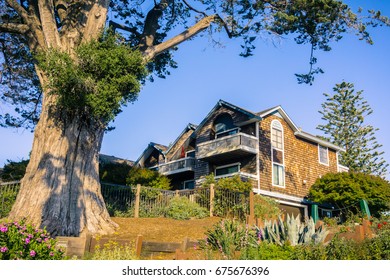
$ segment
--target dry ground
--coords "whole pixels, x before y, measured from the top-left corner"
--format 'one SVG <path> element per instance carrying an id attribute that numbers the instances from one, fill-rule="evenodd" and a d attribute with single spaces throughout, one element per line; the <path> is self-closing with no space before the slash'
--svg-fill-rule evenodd
<path id="1" fill-rule="evenodd" d="M 205 232 L 221 219 L 213 216 L 209 218 L 188 220 L 183 221 L 164 218 L 112 218 L 119 226 L 118 230 L 112 237 L 116 239 L 127 239 L 130 241 L 134 241 L 138 235 L 142 235 L 144 240 L 150 241 L 171 242 L 182 242 L 187 237 L 191 240 L 197 240 L 205 238 Z"/>

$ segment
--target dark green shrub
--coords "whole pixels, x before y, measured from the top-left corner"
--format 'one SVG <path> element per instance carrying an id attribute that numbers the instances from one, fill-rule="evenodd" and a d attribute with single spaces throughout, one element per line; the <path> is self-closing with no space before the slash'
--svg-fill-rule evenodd
<path id="1" fill-rule="evenodd" d="M 329 173 L 318 179 L 310 189 L 309 194 L 309 199 L 319 203 L 332 203 L 341 207 L 349 207 L 355 213 L 359 213 L 359 201 L 364 198 L 368 203 L 371 214 L 375 216 L 379 216 L 381 212 L 385 211 L 390 209 L 390 183 L 379 176 L 374 176 L 361 173 L 349 173 L 343 172 L 341 173 Z"/>
<path id="2" fill-rule="evenodd" d="M 132 167 L 128 174 L 126 181 L 126 184 L 130 186 L 135 186 L 139 184 L 146 187 L 150 187 L 160 189 L 169 190 L 171 189 L 170 180 L 165 176 L 160 174 L 159 172 L 155 171 L 145 168 Z"/>
<path id="3" fill-rule="evenodd" d="M 99 175 L 100 181 L 110 183 L 122 185 L 126 185 L 126 179 L 132 167 L 129 164 L 125 163 L 100 163 L 99 166 Z"/>
<path id="4" fill-rule="evenodd" d="M 25 174 L 26 168 L 29 162 L 29 160 L 22 160 L 19 162 L 12 161 L 8 159 L 6 164 L 5 164 L 1 173 L 1 180 L 5 182 L 16 181 L 21 180 Z"/>
<path id="5" fill-rule="evenodd" d="M 31 225 L 27 224 L 23 221 L 21 222 L 12 222 L 0 224 L 0 260 L 14 260 L 18 259 L 23 260 L 59 260 L 64 258 L 64 254 L 62 250 L 56 249 L 56 240 L 50 237 L 50 234 L 45 231 L 47 230 L 37 229 Z"/>
<path id="6" fill-rule="evenodd" d="M 208 216 L 209 215 L 209 211 L 205 208 L 201 207 L 196 203 L 195 202 L 191 202 L 188 198 L 183 196 L 184 197 L 176 197 L 170 200 L 168 207 L 166 209 L 165 216 L 169 218 L 181 220 L 186 220 L 192 218 L 204 218 Z"/>

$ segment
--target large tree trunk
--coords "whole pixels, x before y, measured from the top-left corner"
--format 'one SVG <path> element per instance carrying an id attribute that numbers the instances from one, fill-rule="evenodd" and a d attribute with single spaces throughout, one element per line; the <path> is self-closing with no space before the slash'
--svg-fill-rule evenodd
<path id="1" fill-rule="evenodd" d="M 25 218 L 36 226 L 45 227 L 52 235 L 71 236 L 78 236 L 86 231 L 94 234 L 108 234 L 113 232 L 116 226 L 110 219 L 101 194 L 98 169 L 98 160 L 104 129 L 91 129 L 84 120 L 80 120 L 76 117 L 69 122 L 60 122 L 54 117 L 49 114 L 51 96 L 46 94 L 40 119 L 35 131 L 30 161 L 24 177 L 21 182 L 21 188 L 19 194 L 10 214 L 9 218 L 16 220 Z"/>

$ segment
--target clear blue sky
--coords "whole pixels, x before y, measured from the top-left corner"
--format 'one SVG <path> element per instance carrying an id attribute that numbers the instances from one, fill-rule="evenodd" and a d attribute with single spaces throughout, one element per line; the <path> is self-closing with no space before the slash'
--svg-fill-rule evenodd
<path id="1" fill-rule="evenodd" d="M 323 92 L 331 93 L 334 85 L 344 80 L 355 84 L 355 90 L 364 90 L 364 97 L 375 112 L 365 121 L 380 130 L 376 132 L 378 142 L 383 145 L 384 157 L 390 164 L 390 135 L 388 115 L 390 108 L 390 61 L 389 57 L 390 37 L 390 28 L 377 28 L 371 31 L 374 42 L 372 46 L 358 40 L 356 36 L 346 35 L 342 41 L 332 44 L 332 52 L 317 52 L 318 65 L 325 70 L 325 74 L 317 76 L 313 85 L 299 85 L 296 81 L 294 73 L 305 73 L 309 67 L 308 63 L 310 52 L 309 46 L 299 45 L 288 39 L 274 40 L 266 39 L 257 41 L 257 48 L 253 57 L 243 58 L 238 55 L 240 51 L 239 41 L 232 41 L 221 35 L 225 48 L 214 48 L 208 40 L 207 36 L 180 45 L 174 57 L 179 65 L 178 69 L 173 69 L 167 79 L 156 79 L 154 83 L 146 83 L 137 102 L 128 105 L 113 124 L 117 129 L 106 134 L 102 146 L 102 153 L 132 160 L 136 160 L 150 141 L 167 145 L 175 139 L 188 123 L 199 124 L 220 98 L 250 111 L 259 111 L 277 105 L 281 105 L 297 125 L 307 132 L 314 134 L 322 134 L 315 127 L 321 123 L 321 116 L 318 112 L 324 99 Z M 32 135 L 29 131 L 0 128 L 0 167 L 9 159 L 14 160 L 27 159 L 32 143 Z M 390 17 L 390 1 L 351 1 L 345 2 L 368 9 L 378 9 Z"/>

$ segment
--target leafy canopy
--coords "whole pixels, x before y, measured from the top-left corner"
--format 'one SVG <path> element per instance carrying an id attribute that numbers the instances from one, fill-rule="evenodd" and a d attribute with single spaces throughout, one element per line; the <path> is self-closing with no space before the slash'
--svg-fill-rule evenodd
<path id="1" fill-rule="evenodd" d="M 331 203 L 341 208 L 348 207 L 353 213 L 359 210 L 359 201 L 364 198 L 368 203 L 371 214 L 378 217 L 382 211 L 386 211 L 390 209 L 390 183 L 380 177 L 361 173 L 343 172 L 340 173 L 330 173 L 325 175 L 321 178 L 317 179 L 309 191 L 309 199 L 315 202 L 322 203 Z"/>
<path id="2" fill-rule="evenodd" d="M 77 48 L 75 52 L 76 58 L 72 58 L 70 54 L 53 49 L 40 53 L 37 57 L 39 68 L 47 73 L 48 79 L 46 86 L 50 93 L 57 96 L 55 111 L 65 111 L 69 117 L 80 116 L 86 120 L 93 119 L 105 127 L 121 110 L 121 105 L 135 101 L 141 88 L 141 82 L 147 74 L 141 53 L 133 50 L 122 42 L 120 37 L 109 31 L 103 34 L 99 40 L 93 40 Z"/>

